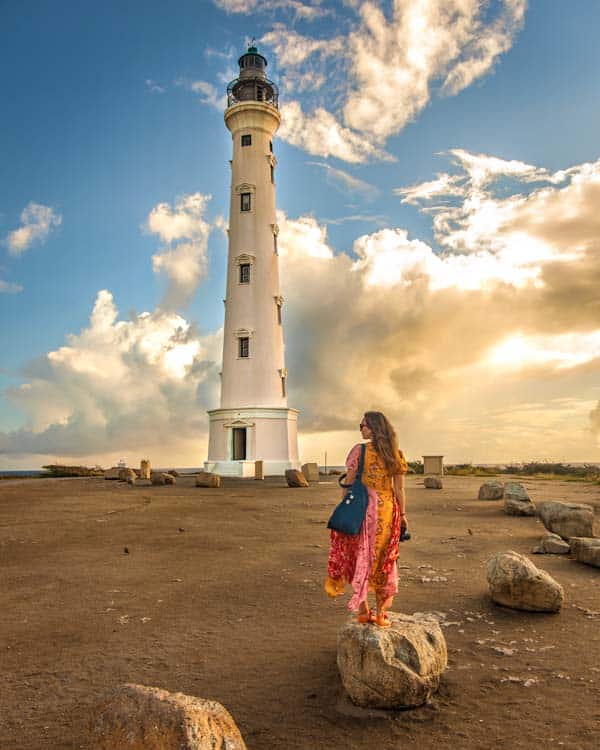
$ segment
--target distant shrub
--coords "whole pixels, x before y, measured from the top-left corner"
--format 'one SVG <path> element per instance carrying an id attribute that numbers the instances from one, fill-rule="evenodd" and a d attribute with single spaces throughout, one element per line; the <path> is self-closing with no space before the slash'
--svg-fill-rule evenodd
<path id="1" fill-rule="evenodd" d="M 413 474 L 423 474 L 424 472 L 423 462 L 419 460 L 415 461 L 411 461 L 407 462 L 408 464 L 408 473 Z"/>
<path id="2" fill-rule="evenodd" d="M 450 475 L 465 476 L 492 476 L 497 474 L 499 470 L 495 467 L 481 466 L 474 465 L 470 463 L 465 463 L 463 464 L 451 464 L 444 467 L 445 473 Z"/>
<path id="3" fill-rule="evenodd" d="M 104 470 L 98 466 L 91 468 L 83 466 L 70 466 L 53 464 L 43 466 L 43 469 L 47 471 L 49 476 L 54 477 L 79 477 L 102 476 L 104 475 Z"/>

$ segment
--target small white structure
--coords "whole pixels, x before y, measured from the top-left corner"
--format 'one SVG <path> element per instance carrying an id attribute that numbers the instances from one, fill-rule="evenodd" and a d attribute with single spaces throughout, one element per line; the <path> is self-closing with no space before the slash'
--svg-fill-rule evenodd
<path id="1" fill-rule="evenodd" d="M 424 475 L 431 475 L 444 476 L 443 455 L 423 455 Z"/>
<path id="2" fill-rule="evenodd" d="M 233 147 L 228 260 L 220 408 L 208 411 L 210 423 L 208 457 L 204 469 L 221 475 L 255 477 L 255 460 L 262 460 L 265 475 L 283 475 L 287 469 L 299 467 L 297 432 L 297 410 L 288 408 L 286 388 L 287 371 L 284 361 L 282 314 L 283 299 L 279 289 L 275 187 L 275 170 L 277 162 L 273 152 L 273 138 L 280 124 L 277 87 L 265 77 L 266 59 L 252 46 L 239 58 L 240 76 L 228 85 L 228 106 L 225 112 L 225 122 L 232 135 Z"/>

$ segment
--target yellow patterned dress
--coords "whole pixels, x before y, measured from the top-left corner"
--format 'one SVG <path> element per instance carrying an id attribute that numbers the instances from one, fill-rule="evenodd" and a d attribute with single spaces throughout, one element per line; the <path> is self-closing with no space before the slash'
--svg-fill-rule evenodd
<path id="1" fill-rule="evenodd" d="M 390 541 L 394 530 L 394 511 L 395 501 L 392 484 L 392 477 L 387 471 L 381 459 L 375 451 L 371 443 L 366 447 L 363 483 L 377 494 L 377 520 L 376 524 L 374 558 L 369 579 L 369 590 L 375 591 L 378 599 L 386 586 L 388 577 L 383 568 L 388 554 Z M 401 453 L 403 473 L 406 473 L 406 463 Z"/>
<path id="2" fill-rule="evenodd" d="M 358 609 L 359 604 L 366 599 L 368 591 L 374 591 L 379 604 L 397 592 L 397 572 L 396 563 L 400 532 L 399 508 L 393 492 L 393 479 L 370 442 L 366 446 L 362 482 L 368 488 L 369 501 L 366 515 L 359 535 L 351 536 L 335 531 L 331 531 L 331 543 L 328 567 L 328 577 L 325 588 L 329 595 L 334 596 L 343 593 L 346 583 L 351 583 L 354 592 L 347 607 L 352 610 Z M 359 463 L 361 444 L 357 444 L 350 452 L 346 461 L 347 469 L 357 471 Z M 408 469 L 404 455 L 399 450 L 400 473 L 405 474 Z"/>

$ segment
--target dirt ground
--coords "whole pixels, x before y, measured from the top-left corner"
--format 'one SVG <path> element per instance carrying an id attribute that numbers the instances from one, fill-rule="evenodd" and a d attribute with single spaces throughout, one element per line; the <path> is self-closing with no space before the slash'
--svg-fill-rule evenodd
<path id="1" fill-rule="evenodd" d="M 85 727 L 103 690 L 128 681 L 218 700 L 230 710 L 251 750 L 442 748 L 464 749 L 555 748 L 590 750 L 600 746 L 600 571 L 562 556 L 531 556 L 535 562 L 565 586 L 566 604 L 559 615 L 521 613 L 493 605 L 486 594 L 485 561 L 494 551 L 513 549 L 528 555 L 543 531 L 537 519 L 505 516 L 501 503 L 476 500 L 481 478 L 445 477 L 443 491 L 424 490 L 421 476 L 407 479 L 408 512 L 413 539 L 400 547 L 400 590 L 393 609 L 406 612 L 441 612 L 449 653 L 449 667 L 432 705 L 407 712 L 356 712 L 345 700 L 336 667 L 336 636 L 347 615 L 345 600 L 329 601 L 322 589 L 328 550 L 326 519 L 339 494 L 333 482 L 316 484 L 307 489 L 289 489 L 281 479 L 228 481 L 218 490 L 195 488 L 189 478 L 172 487 L 139 488 L 100 479 L 2 481 L 0 487 L 0 746 L 3 750 L 92 748 Z M 600 487 L 581 483 L 524 481 L 533 500 L 559 499 L 591 502 L 600 514 Z"/>

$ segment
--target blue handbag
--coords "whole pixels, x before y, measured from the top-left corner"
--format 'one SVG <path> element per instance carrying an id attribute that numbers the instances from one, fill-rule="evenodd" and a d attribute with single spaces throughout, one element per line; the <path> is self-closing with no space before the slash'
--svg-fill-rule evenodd
<path id="1" fill-rule="evenodd" d="M 348 488 L 342 500 L 335 508 L 327 524 L 327 528 L 349 535 L 355 535 L 359 533 L 366 514 L 368 503 L 368 490 L 362 482 L 366 445 L 362 443 L 357 476 L 351 485 L 340 485 Z"/>

